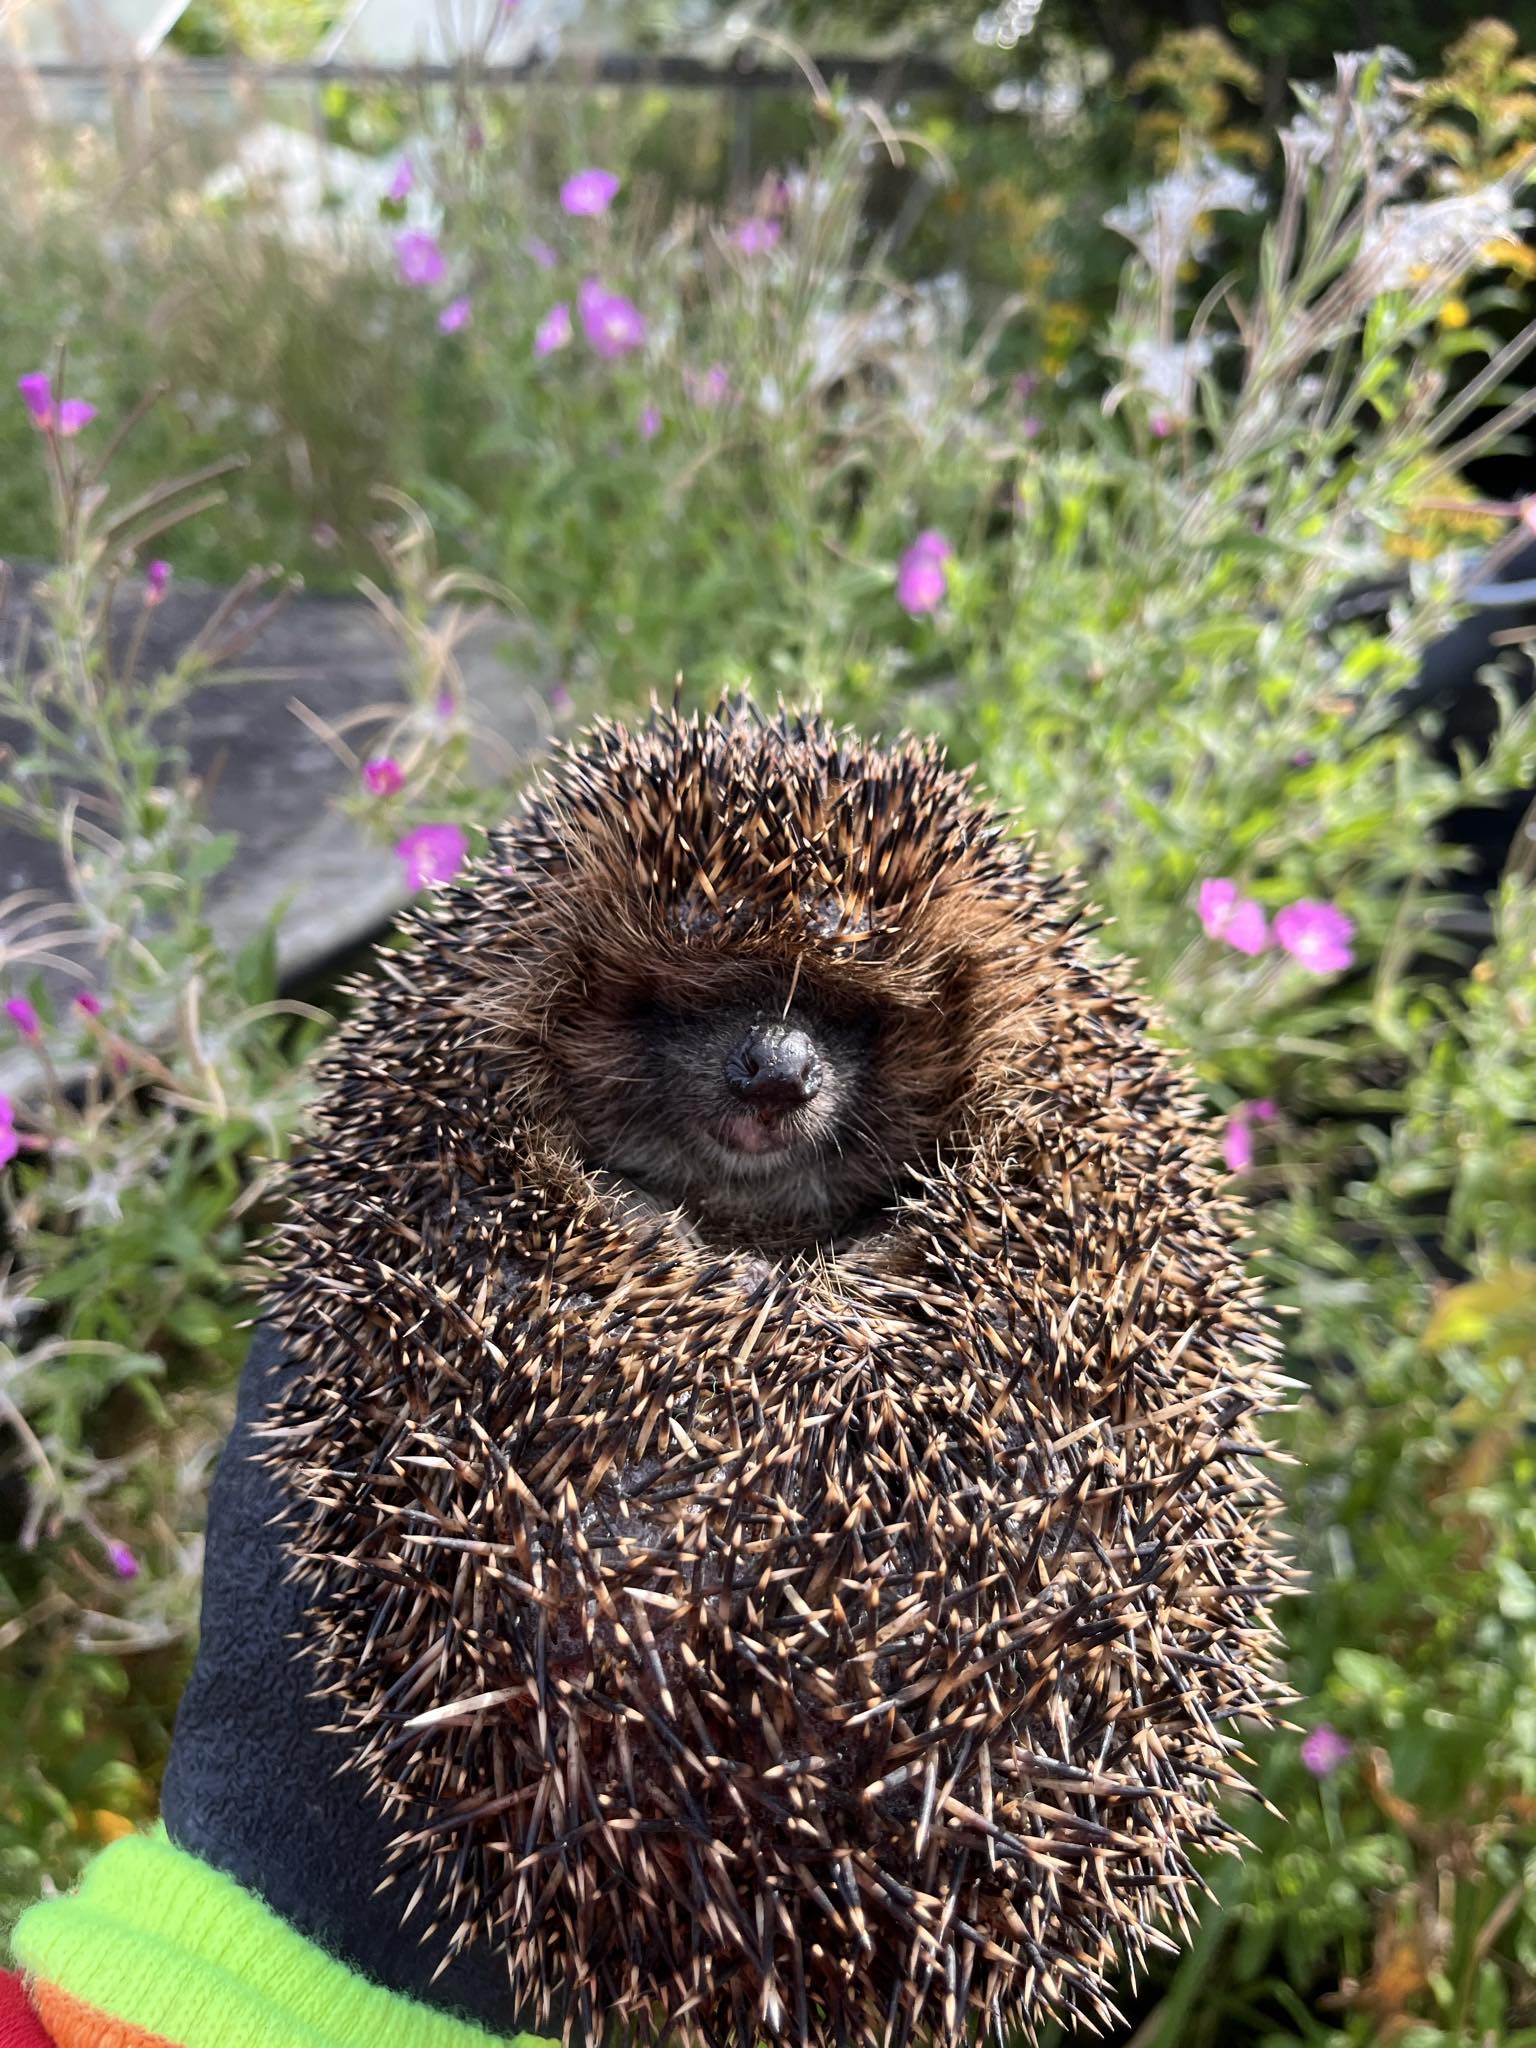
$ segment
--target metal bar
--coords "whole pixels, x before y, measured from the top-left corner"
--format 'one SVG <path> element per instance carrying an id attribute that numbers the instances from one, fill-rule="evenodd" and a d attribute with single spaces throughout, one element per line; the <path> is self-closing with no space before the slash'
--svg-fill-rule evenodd
<path id="1" fill-rule="evenodd" d="M 351 62 L 258 64 L 220 58 L 174 57 L 132 64 L 0 60 L 0 76 L 10 69 L 25 69 L 44 81 L 104 83 L 134 68 L 161 73 L 165 82 L 181 86 L 219 87 L 236 82 L 329 82 L 384 85 L 458 83 L 466 78 L 495 87 L 547 82 L 554 85 L 667 86 L 747 92 L 806 92 L 806 78 L 800 70 L 738 59 L 724 66 L 688 57 L 609 52 L 551 63 L 534 60 L 515 65 L 475 64 L 374 65 Z M 964 92 L 984 107 L 986 102 L 948 65 L 936 59 L 905 55 L 886 60 L 833 54 L 812 59 L 824 77 L 859 93 Z"/>

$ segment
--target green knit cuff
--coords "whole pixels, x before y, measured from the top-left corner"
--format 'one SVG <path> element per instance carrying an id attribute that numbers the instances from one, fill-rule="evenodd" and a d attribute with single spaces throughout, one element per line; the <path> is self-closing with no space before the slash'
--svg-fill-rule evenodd
<path id="1" fill-rule="evenodd" d="M 149 1836 L 125 1837 L 97 1855 L 74 1894 L 33 1905 L 12 1931 L 13 1952 L 25 1971 L 77 1999 L 183 2048 L 508 2048 L 508 2040 L 374 1985 L 298 1934 L 253 1894 L 170 1842 L 162 1827 Z M 520 2034 L 510 2048 L 536 2048 L 538 2037 Z"/>

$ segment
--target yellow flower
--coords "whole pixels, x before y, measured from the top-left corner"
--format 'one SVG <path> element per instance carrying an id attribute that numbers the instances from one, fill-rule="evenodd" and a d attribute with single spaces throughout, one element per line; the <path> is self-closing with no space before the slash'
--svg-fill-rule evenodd
<path id="1" fill-rule="evenodd" d="M 1489 265 L 1502 266 L 1528 279 L 1536 276 L 1536 251 L 1527 244 L 1512 239 L 1502 238 L 1485 244 L 1480 254 Z"/>
<path id="2" fill-rule="evenodd" d="M 92 1812 L 91 1818 L 98 1838 L 106 1844 L 136 1832 L 136 1823 L 122 1815 L 107 1809 L 97 1809 Z"/>
<path id="3" fill-rule="evenodd" d="M 1438 317 L 1440 326 L 1448 330 L 1457 330 L 1465 328 L 1469 323 L 1471 317 L 1470 312 L 1465 302 L 1459 299 L 1450 299 L 1441 308 Z"/>

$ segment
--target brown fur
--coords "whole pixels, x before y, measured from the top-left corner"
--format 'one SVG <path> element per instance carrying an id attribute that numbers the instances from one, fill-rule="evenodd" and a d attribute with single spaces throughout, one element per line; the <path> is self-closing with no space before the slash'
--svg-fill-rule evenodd
<path id="1" fill-rule="evenodd" d="M 274 1309 L 303 1365 L 270 1452 L 305 1504 L 293 1554 L 313 1586 L 313 1646 L 374 1793 L 397 1818 L 399 1871 L 435 1862 L 450 1872 L 459 1939 L 499 1942 L 517 1995 L 592 2032 L 826 2044 L 1031 2029 L 1047 2016 L 1108 2014 L 1106 1973 L 1186 1914 L 1194 1851 L 1232 1841 L 1216 1801 L 1239 1782 L 1231 1722 L 1274 1701 L 1269 1601 L 1283 1584 L 1254 1419 L 1273 1400 L 1272 1342 L 1243 1268 L 1206 1118 L 1117 975 L 1078 930 L 1075 904 L 928 746 L 870 750 L 819 725 L 729 705 L 703 723 L 660 713 L 639 734 L 604 725 L 494 840 L 488 857 L 420 912 L 330 1053 L 319 1143 L 297 1172 Z M 817 1236 L 777 1253 L 659 1212 L 594 1164 L 582 1110 L 613 1089 L 614 1019 L 639 990 L 703 1008 L 757 975 L 877 1015 L 887 1197 L 844 1243 Z"/>

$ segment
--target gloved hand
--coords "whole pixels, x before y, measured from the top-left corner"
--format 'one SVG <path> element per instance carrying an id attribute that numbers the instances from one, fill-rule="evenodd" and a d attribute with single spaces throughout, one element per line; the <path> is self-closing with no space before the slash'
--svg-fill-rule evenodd
<path id="1" fill-rule="evenodd" d="M 200 1651 L 180 1708 L 163 1793 L 164 1835 L 121 1841 L 96 1859 L 78 1895 L 36 1906 L 19 1924 L 13 1941 L 41 2014 L 57 2041 L 126 2044 L 152 2037 L 200 2048 L 393 2048 L 486 2048 L 519 2032 L 504 1965 L 482 1945 L 464 1951 L 433 1981 L 446 1947 L 446 1928 L 424 1943 L 416 1931 L 434 1919 L 429 1900 L 403 1931 L 400 1919 L 411 1888 L 397 1885 L 378 1893 L 390 1831 L 343 1763 L 348 1738 L 325 1731 L 334 1714 L 311 1696 L 312 1670 L 292 1639 L 304 1628 L 304 1591 L 287 1577 L 277 1520 L 286 1504 L 281 1482 L 254 1457 L 253 1427 L 275 1404 L 291 1371 L 274 1330 L 256 1333 L 241 1381 L 237 1416 L 210 1494 Z M 127 2032 L 86 2031 L 105 2014 L 130 2023 Z M 72 2004 L 80 2029 L 67 2032 Z"/>

